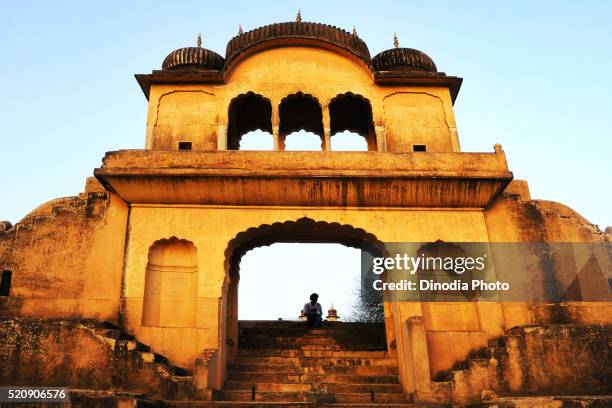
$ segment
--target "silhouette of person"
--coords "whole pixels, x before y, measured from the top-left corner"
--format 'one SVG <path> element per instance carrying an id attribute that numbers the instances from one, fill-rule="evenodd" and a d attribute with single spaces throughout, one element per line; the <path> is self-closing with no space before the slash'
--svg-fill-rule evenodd
<path id="1" fill-rule="evenodd" d="M 303 311 L 307 318 L 307 327 L 311 328 L 320 326 L 322 321 L 322 308 L 318 301 L 319 296 L 316 292 L 310 295 L 310 301 L 304 305 Z"/>

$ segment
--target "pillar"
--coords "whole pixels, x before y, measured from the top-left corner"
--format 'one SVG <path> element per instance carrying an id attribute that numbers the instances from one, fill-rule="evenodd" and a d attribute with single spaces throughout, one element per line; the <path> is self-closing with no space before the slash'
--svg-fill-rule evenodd
<path id="1" fill-rule="evenodd" d="M 330 122 L 330 118 L 329 107 L 325 106 L 322 113 L 323 121 L 323 132 L 324 130 L 322 145 L 322 151 L 331 151 L 331 139 Z"/>
<path id="2" fill-rule="evenodd" d="M 281 144 L 281 137 L 279 131 L 280 118 L 278 106 L 279 106 L 278 101 L 271 100 L 272 109 L 272 113 L 271 111 L 272 119 L 271 117 L 273 140 L 273 150 L 275 151 L 284 150 L 284 143 Z"/>
<path id="3" fill-rule="evenodd" d="M 227 125 L 223 124 L 217 126 L 217 150 L 227 150 L 227 129 L 228 129 Z"/>

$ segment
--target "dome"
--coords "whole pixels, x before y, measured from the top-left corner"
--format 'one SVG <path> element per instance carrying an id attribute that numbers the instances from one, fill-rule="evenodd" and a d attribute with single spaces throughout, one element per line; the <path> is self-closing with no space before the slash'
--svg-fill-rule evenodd
<path id="1" fill-rule="evenodd" d="M 399 70 L 408 71 L 420 71 L 437 72 L 437 67 L 431 58 L 427 55 L 419 50 L 408 48 L 401 48 L 397 47 L 383 51 L 372 58 L 372 62 L 373 68 L 377 71 Z"/>
<path id="2" fill-rule="evenodd" d="M 322 46 L 329 45 L 341 48 L 356 56 L 368 65 L 372 62 L 367 44 L 354 33 L 350 33 L 337 27 L 325 24 L 310 22 L 302 22 L 300 17 L 299 21 L 271 24 L 247 32 L 241 33 L 230 40 L 227 45 L 225 58 L 228 66 L 243 53 L 252 48 L 260 49 L 282 45 L 292 45 L 297 43 L 289 40 L 296 39 L 305 44 L 318 44 Z"/>
<path id="3" fill-rule="evenodd" d="M 223 67 L 224 61 L 223 57 L 211 50 L 199 46 L 197 47 L 189 47 L 178 49 L 170 53 L 164 60 L 162 66 L 162 70 L 170 70 L 186 68 L 191 68 L 211 70 L 219 70 Z"/>

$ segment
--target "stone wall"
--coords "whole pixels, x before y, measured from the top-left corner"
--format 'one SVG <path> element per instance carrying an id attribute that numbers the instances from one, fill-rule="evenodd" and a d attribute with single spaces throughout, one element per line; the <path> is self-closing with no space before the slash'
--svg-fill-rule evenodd
<path id="1" fill-rule="evenodd" d="M 133 340 L 124 339 L 125 334 L 109 325 L 91 321 L 44 319 L 0 318 L 0 384 L 18 386 L 60 386 L 80 389 L 142 392 L 151 397 L 179 399 L 188 397 L 191 386 L 191 378 L 182 372 L 176 372 L 176 368 L 166 364 L 145 346 Z"/>
<path id="2" fill-rule="evenodd" d="M 529 395 L 612 395 L 612 350 L 610 346 L 612 339 L 612 325 L 548 325 L 547 326 L 519 327 L 511 329 L 504 338 L 508 361 L 501 361 L 501 369 L 507 393 Z"/>
<path id="3" fill-rule="evenodd" d="M 518 242 L 579 243 L 573 255 L 573 259 L 557 258 L 544 259 L 543 254 L 535 249 L 531 256 L 524 256 L 522 268 L 533 271 L 533 278 L 524 283 L 535 297 L 547 298 L 546 291 L 553 285 L 568 292 L 562 304 L 515 302 L 502 302 L 505 325 L 506 329 L 519 325 L 545 323 L 575 323 L 588 324 L 609 323 L 612 312 L 610 289 L 608 285 L 609 263 L 582 273 L 581 265 L 586 265 L 579 252 L 582 244 L 590 243 L 601 244 L 609 243 L 612 239 L 611 235 L 603 231 L 570 208 L 562 204 L 549 201 L 531 199 L 526 181 L 514 180 L 484 213 L 490 242 Z M 609 244 L 602 251 L 609 251 L 602 257 L 610 259 Z M 496 263 L 496 270 L 505 267 Z M 506 271 L 505 276 L 512 276 L 511 271 Z M 604 301 L 592 301 L 600 298 Z M 530 257 L 532 262 L 528 265 Z"/>
<path id="4" fill-rule="evenodd" d="M 0 316 L 71 317 L 96 318 L 102 320 L 117 321 L 120 301 L 121 277 L 127 218 L 127 206 L 115 196 L 98 188 L 97 191 L 89 191 L 78 196 L 57 199 L 41 205 L 9 230 L 0 232 L 0 269 L 13 272 L 9 297 L 0 297 Z M 89 190 L 95 190 L 89 183 Z"/>

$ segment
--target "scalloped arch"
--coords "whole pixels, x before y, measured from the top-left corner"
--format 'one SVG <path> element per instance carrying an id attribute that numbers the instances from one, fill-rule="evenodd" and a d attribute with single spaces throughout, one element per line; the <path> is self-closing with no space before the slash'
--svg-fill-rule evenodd
<path id="1" fill-rule="evenodd" d="M 347 224 L 341 224 L 336 222 L 316 221 L 311 218 L 305 217 L 292 221 L 278 222 L 270 224 L 262 224 L 256 227 L 252 227 L 239 233 L 229 242 L 225 252 L 225 271 L 235 277 L 238 273 L 238 261 L 249 251 L 258 247 L 267 246 L 279 242 L 324 243 L 337 243 L 351 247 L 362 249 L 374 255 L 379 256 L 386 253 L 385 245 L 375 235 L 357 227 Z"/>

